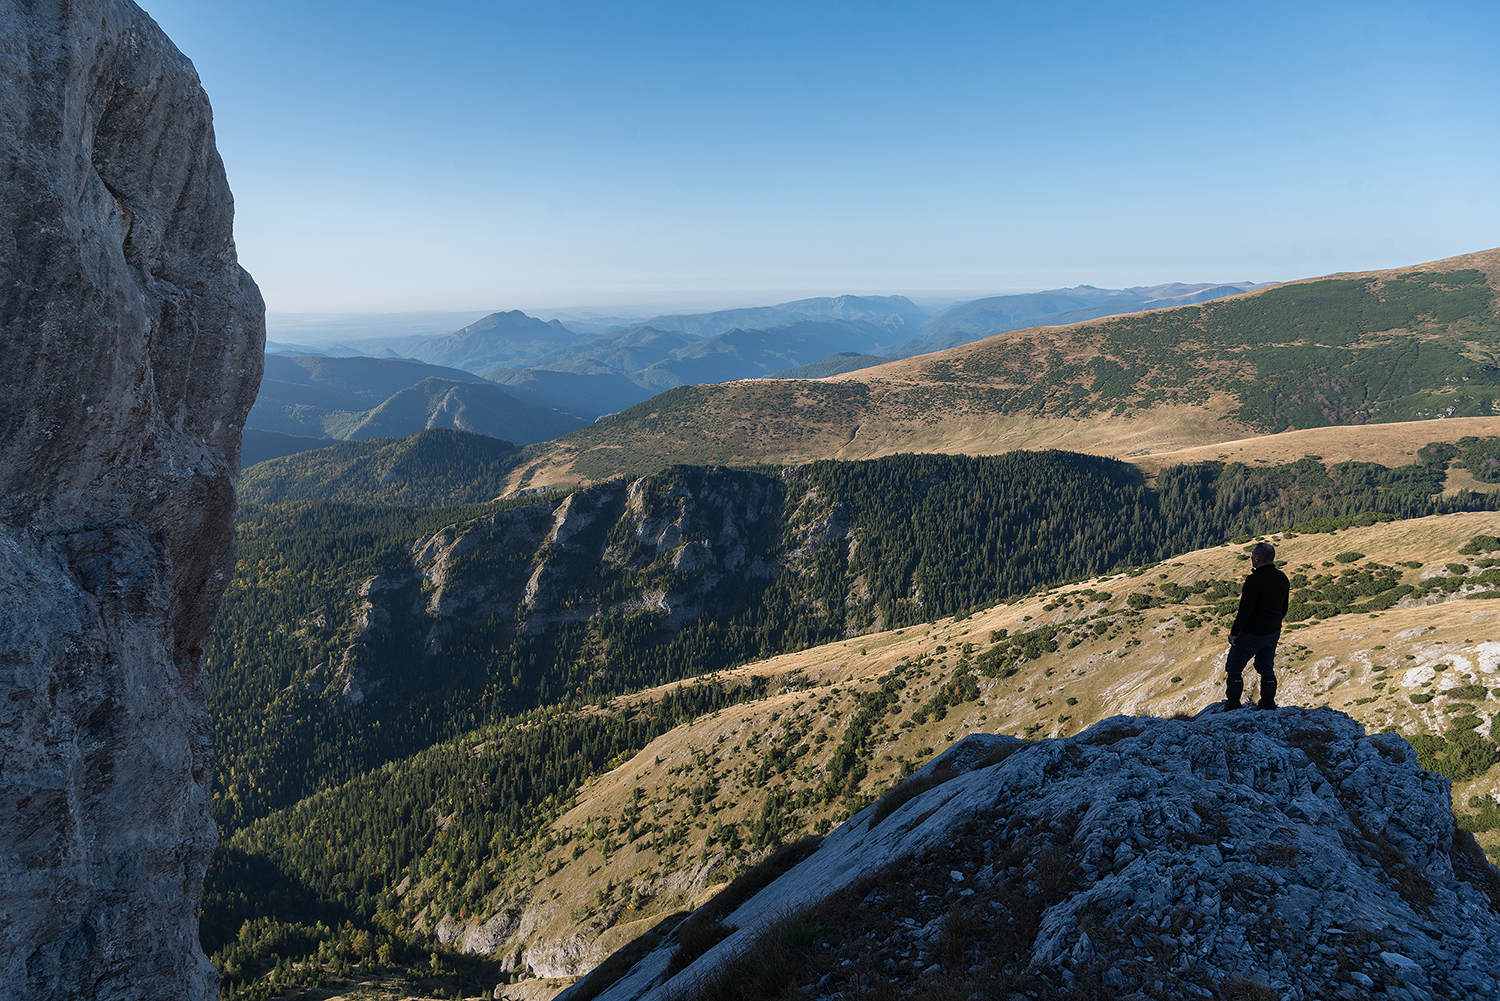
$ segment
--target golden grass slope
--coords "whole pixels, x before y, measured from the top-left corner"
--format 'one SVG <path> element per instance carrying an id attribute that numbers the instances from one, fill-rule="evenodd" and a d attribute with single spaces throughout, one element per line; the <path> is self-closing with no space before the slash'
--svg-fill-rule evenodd
<path id="1" fill-rule="evenodd" d="M 894 673 L 905 679 L 898 711 L 883 718 L 860 792 L 867 803 L 932 755 L 972 731 L 996 732 L 1037 739 L 1075 734 L 1100 719 L 1119 714 L 1168 716 L 1196 712 L 1222 698 L 1227 620 L 1200 603 L 1128 610 L 1128 596 L 1206 579 L 1238 581 L 1247 570 L 1245 546 L 1226 545 L 1174 558 L 1156 566 L 1065 586 L 954 620 L 867 636 L 774 658 L 719 675 L 720 680 L 766 676 L 773 694 L 679 727 L 579 791 L 575 806 L 555 823 L 550 843 L 537 846 L 530 879 L 507 890 L 530 929 L 529 948 L 544 952 L 562 945 L 592 965 L 672 912 L 697 906 L 740 867 L 764 857 L 747 842 L 767 800 L 778 792 L 795 804 L 824 779 L 832 753 L 857 711 L 857 700 Z M 1500 600 L 1439 595 L 1372 614 L 1347 614 L 1287 629 L 1278 656 L 1281 704 L 1327 705 L 1350 714 L 1374 731 L 1392 726 L 1407 734 L 1447 731 L 1452 712 L 1475 712 L 1484 718 L 1481 734 L 1490 734 L 1500 695 L 1460 703 L 1445 693 L 1469 683 L 1500 687 Z M 1408 583 L 1444 572 L 1447 563 L 1472 561 L 1457 552 L 1475 534 L 1500 535 L 1500 514 L 1465 513 L 1275 540 L 1289 570 L 1302 566 L 1343 568 L 1334 556 L 1354 550 L 1384 565 L 1418 562 L 1403 572 Z M 945 718 L 914 724 L 911 716 L 952 678 L 969 643 L 975 657 L 990 648 L 992 631 L 1024 632 L 1043 625 L 1070 626 L 1087 638 L 1023 664 L 1011 678 L 980 678 L 979 698 L 950 709 Z M 793 833 L 817 831 L 845 818 L 849 804 L 810 802 L 793 810 Z M 1459 803 L 1476 793 L 1500 793 L 1499 766 L 1454 791 Z M 761 763 L 777 745 L 788 748 L 793 763 L 785 771 L 757 775 Z M 692 792 L 708 780 L 718 788 L 696 808 Z M 1409 700 L 1417 692 L 1435 696 L 1423 705 Z M 1480 836 L 1493 845 L 1500 831 Z M 631 698 L 660 698 L 660 690 Z"/>
<path id="2" fill-rule="evenodd" d="M 1088 416 L 1069 416 L 1063 390 L 1020 413 L 1001 414 L 986 388 L 1016 389 L 1015 367 L 1036 366 L 1038 381 L 1054 358 L 1059 363 L 1083 363 L 1099 355 L 1098 330 L 1123 319 L 1110 316 L 1077 324 L 1010 331 L 954 348 L 819 380 L 748 380 L 705 387 L 689 387 L 655 398 L 637 415 L 536 446 L 508 480 L 506 490 L 547 485 L 559 486 L 648 471 L 678 462 L 714 465 L 792 464 L 826 458 L 867 459 L 903 452 L 994 454 L 1015 450 L 1056 448 L 1119 457 L 1169 452 L 1255 437 L 1255 429 L 1228 417 L 1239 405 L 1231 395 L 1205 385 L 1139 406 L 1096 409 Z M 1288 285 L 1347 278 L 1387 278 L 1413 271 L 1478 270 L 1500 292 L 1500 248 L 1402 268 L 1307 278 Z M 985 379 L 973 374 L 1000 358 L 1013 374 Z M 1230 302 L 1265 294 L 1259 290 L 1216 301 Z M 1171 309 L 1131 315 L 1135 318 L 1171 313 Z M 1239 370 L 1225 367 L 1226 379 Z"/>
<path id="3" fill-rule="evenodd" d="M 1277 465 L 1296 461 L 1307 456 L 1316 456 L 1329 465 L 1346 461 L 1375 463 L 1391 467 L 1417 462 L 1417 450 L 1432 442 L 1454 442 L 1465 436 L 1487 437 L 1500 434 L 1500 417 L 1473 417 L 1350 426 L 1321 427 L 1252 437 L 1175 450 L 1123 456 L 1151 477 L 1168 466 L 1213 461 Z M 1450 468 L 1444 492 L 1450 494 L 1460 489 L 1483 491 L 1498 489 L 1500 485 L 1481 483 L 1465 470 Z"/>

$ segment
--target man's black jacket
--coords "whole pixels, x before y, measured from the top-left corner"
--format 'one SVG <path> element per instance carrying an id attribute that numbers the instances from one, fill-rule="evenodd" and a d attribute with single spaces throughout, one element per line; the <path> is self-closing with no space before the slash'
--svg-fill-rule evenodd
<path id="1" fill-rule="evenodd" d="M 1287 577 L 1271 563 L 1254 570 L 1245 582 L 1237 614 L 1229 634 L 1267 635 L 1279 631 L 1288 606 L 1290 585 Z"/>

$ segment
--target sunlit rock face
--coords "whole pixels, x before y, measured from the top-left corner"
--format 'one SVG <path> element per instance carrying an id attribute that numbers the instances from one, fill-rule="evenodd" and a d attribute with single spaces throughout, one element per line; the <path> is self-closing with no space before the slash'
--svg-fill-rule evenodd
<path id="1" fill-rule="evenodd" d="M 232 517 L 241 428 L 259 386 L 265 311 L 255 284 L 238 265 L 232 237 L 232 200 L 214 144 L 210 107 L 191 64 L 137 5 L 109 0 L 0 0 L 0 345 L 0 744 L 0 997 L 211 998 L 218 980 L 198 947 L 197 897 L 216 834 L 209 814 L 211 742 L 201 650 L 232 567 Z"/>

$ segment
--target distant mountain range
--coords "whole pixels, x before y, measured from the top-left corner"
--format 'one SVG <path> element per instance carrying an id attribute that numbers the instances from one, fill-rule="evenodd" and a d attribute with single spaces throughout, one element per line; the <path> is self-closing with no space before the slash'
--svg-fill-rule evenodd
<path id="1" fill-rule="evenodd" d="M 845 295 L 836 297 L 816 297 L 772 306 L 731 309 L 695 314 L 664 315 L 647 320 L 645 325 L 708 337 L 737 329 L 769 329 L 813 318 L 858 321 L 884 330 L 889 335 L 898 335 L 904 331 L 914 331 L 930 316 L 930 312 L 918 306 L 903 296 L 883 296 L 867 297 Z"/>
<path id="2" fill-rule="evenodd" d="M 285 343 L 267 340 L 265 348 L 266 353 L 285 356 L 330 357 L 365 357 L 399 359 L 404 357 L 388 347 L 382 347 L 368 350 L 341 344 L 328 345 L 320 348 L 294 343 Z"/>
<path id="3" fill-rule="evenodd" d="M 872 350 L 886 338 L 886 331 L 867 321 L 835 319 L 803 319 L 766 329 L 737 327 L 705 337 L 645 325 L 594 338 L 555 352 L 536 361 L 534 368 L 589 374 L 621 374 L 652 393 L 683 385 L 712 383 L 762 377 L 787 368 L 805 365 L 843 350 Z"/>
<path id="4" fill-rule="evenodd" d="M 354 338 L 323 348 L 268 341 L 268 356 L 284 358 L 343 358 L 362 353 L 405 368 L 349 367 L 347 377 L 333 378 L 329 367 L 307 366 L 301 376 L 282 366 L 269 373 L 249 426 L 294 435 L 357 437 L 401 427 L 403 434 L 429 426 L 463 427 L 525 444 L 566 432 L 584 422 L 624 410 L 670 388 L 761 378 L 819 378 L 967 343 L 1001 332 L 1210 300 L 1262 287 L 1247 282 L 1222 285 L 1176 283 L 1119 290 L 1081 286 L 1038 293 L 989 297 L 962 303 L 935 314 L 903 296 L 838 296 L 690 314 L 665 314 L 634 323 L 603 320 L 545 321 L 516 310 L 493 313 L 451 333 L 362 340 Z M 390 397 L 430 377 L 452 383 L 494 383 L 510 398 L 554 413 L 527 413 L 479 389 L 431 386 L 374 414 Z"/>
<path id="5" fill-rule="evenodd" d="M 403 360 L 350 357 L 288 356 L 268 354 L 260 392 L 246 428 L 298 437 L 298 441 L 253 442 L 245 455 L 248 460 L 262 445 L 279 454 L 328 445 L 328 439 L 360 439 L 378 437 L 403 437 L 431 427 L 452 427 L 524 444 L 546 440 L 583 426 L 584 419 L 513 396 L 493 382 L 461 370 Z"/>
<path id="6" fill-rule="evenodd" d="M 1050 446 L 1122 457 L 1297 429 L 1500 414 L 1500 321 L 1494 308 L 1500 276 L 1500 250 L 1397 269 L 1298 281 L 1210 302 L 1185 304 L 1151 313 L 1102 317 L 1064 326 L 1008 330 L 980 341 L 810 382 L 755 380 L 680 386 L 556 440 L 529 446 L 520 453 L 515 486 L 559 485 L 648 472 L 675 463 L 745 467 L 935 451 L 975 454 Z"/>
<path id="7" fill-rule="evenodd" d="M 584 420 L 593 420 L 606 414 L 615 413 L 648 399 L 652 393 L 624 375 L 610 372 L 589 374 L 541 369 L 513 369 L 501 367 L 485 372 L 485 377 L 501 386 L 511 395 L 539 406 L 565 410 Z"/>
<path id="8" fill-rule="evenodd" d="M 1408 268 L 1294 282 L 1241 294 L 1241 285 L 1165 285 L 1117 290 L 1087 287 L 974 300 L 926 320 L 905 342 L 975 341 L 984 330 L 1011 327 L 968 344 L 898 360 L 883 340 L 912 329 L 916 313 L 901 300 L 845 297 L 765 307 L 781 316 L 813 308 L 846 314 L 796 320 L 763 329 L 715 326 L 772 314 L 722 311 L 584 337 L 512 310 L 426 344 L 433 357 L 522 359 L 530 363 L 489 367 L 488 378 L 458 368 L 392 359 L 267 356 L 266 380 L 248 426 L 289 435 L 346 439 L 404 436 L 429 427 L 458 427 L 521 444 L 511 488 L 594 481 L 677 463 L 742 466 L 923 451 L 987 452 L 1048 445 L 1119 455 L 1166 450 L 1287 429 L 1500 414 L 1500 372 L 1492 282 L 1498 252 L 1486 252 Z M 1036 318 L 1107 314 L 1065 325 L 1037 327 Z M 273 443 L 276 450 L 307 445 L 304 441 Z"/>
<path id="9" fill-rule="evenodd" d="M 856 352 L 839 352 L 813 363 L 772 373 L 770 378 L 783 379 L 819 379 L 872 367 L 890 362 L 898 359 L 881 356 L 860 354 Z"/>
<path id="10" fill-rule="evenodd" d="M 443 427 L 508 439 L 523 444 L 551 439 L 581 426 L 586 422 L 572 415 L 519 400 L 494 384 L 429 378 L 398 392 L 367 412 L 328 422 L 336 437 L 346 440 L 404 437 L 418 430 Z"/>
<path id="11" fill-rule="evenodd" d="M 516 309 L 492 314 L 447 336 L 422 339 L 403 352 L 406 356 L 431 363 L 453 367 L 476 373 L 495 367 L 534 358 L 579 340 L 579 336 L 557 321 L 543 322 Z"/>
<path id="12" fill-rule="evenodd" d="M 1122 289 L 1102 289 L 1087 285 L 1035 293 L 989 297 L 955 305 L 925 322 L 919 335 L 887 351 L 897 357 L 907 357 L 968 343 L 993 334 L 1037 326 L 1065 325 L 1108 316 L 1199 303 L 1267 287 L 1273 283 L 1244 282 L 1218 285 L 1173 283 Z"/>

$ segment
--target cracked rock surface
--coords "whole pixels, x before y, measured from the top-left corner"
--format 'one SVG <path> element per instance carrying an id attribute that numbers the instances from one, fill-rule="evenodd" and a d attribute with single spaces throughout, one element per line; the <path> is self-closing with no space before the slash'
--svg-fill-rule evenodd
<path id="1" fill-rule="evenodd" d="M 254 283 L 237 262 L 232 236 L 233 203 L 214 144 L 210 108 L 191 64 L 137 5 L 109 0 L 0 0 L 0 328 L 8 354 L 0 375 L 0 760 L 0 992 L 6 998 L 212 998 L 218 983 L 198 944 L 197 898 L 216 834 L 209 813 L 211 744 L 201 651 L 232 567 L 232 519 L 241 427 L 258 388 L 264 339 L 263 304 Z"/>
<path id="2" fill-rule="evenodd" d="M 677 944 L 675 934 L 599 997 L 613 1001 L 670 995 L 755 949 L 770 928 L 801 912 L 815 916 L 822 938 L 802 955 L 804 996 L 920 996 L 935 984 L 969 998 L 1271 997 L 1300 1001 L 1330 998 L 1486 998 L 1500 995 L 1500 948 L 1488 934 L 1500 912 L 1500 876 L 1453 821 L 1448 780 L 1420 769 L 1409 745 L 1397 735 L 1371 734 L 1341 712 L 1295 709 L 1203 715 L 1194 721 L 1114 716 L 1071 738 L 1026 742 L 983 734 L 969 737 L 928 767 L 935 784 L 878 821 L 869 807 L 826 838 L 820 849 L 723 919 L 732 932 L 669 980 L 664 975 Z"/>

